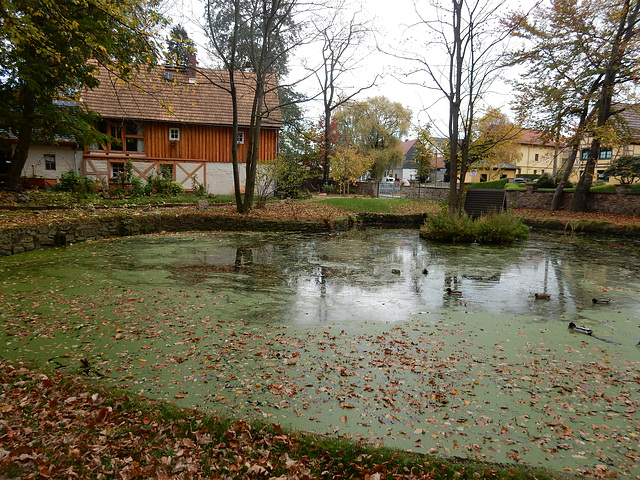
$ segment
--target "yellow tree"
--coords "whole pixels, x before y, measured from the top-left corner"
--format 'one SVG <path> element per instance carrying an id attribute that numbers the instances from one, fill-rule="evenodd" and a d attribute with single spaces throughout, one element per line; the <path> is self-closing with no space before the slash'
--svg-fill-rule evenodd
<path id="1" fill-rule="evenodd" d="M 470 148 L 470 155 L 474 160 L 470 167 L 479 169 L 488 170 L 488 180 L 499 179 L 505 164 L 517 164 L 522 157 L 518 147 L 518 142 L 521 135 L 521 128 L 509 120 L 507 116 L 498 109 L 490 107 L 482 118 L 478 120 L 476 127 L 476 137 L 473 141 Z"/>
<path id="2" fill-rule="evenodd" d="M 361 101 L 351 102 L 341 107 L 337 112 L 335 117 L 339 134 L 339 145 L 349 147 L 356 147 L 358 152 L 372 159 L 371 174 L 376 178 L 380 178 L 386 171 L 395 167 L 403 162 L 404 156 L 400 146 L 401 139 L 405 137 L 410 127 L 411 117 L 411 111 L 400 104 L 392 101 L 385 97 L 378 96 Z"/>
<path id="3" fill-rule="evenodd" d="M 332 165 L 331 177 L 339 184 L 340 193 L 344 194 L 348 193 L 349 185 L 353 184 L 373 166 L 373 158 L 360 154 L 356 148 L 341 146 L 334 150 L 331 159 L 331 167 Z"/>
<path id="4" fill-rule="evenodd" d="M 420 129 L 417 134 L 417 140 L 415 144 L 416 152 L 414 159 L 418 165 L 417 174 L 420 181 L 424 181 L 431 176 L 431 172 L 434 168 L 433 162 L 437 155 L 437 147 L 435 139 L 431 136 L 429 124 L 425 127 Z"/>

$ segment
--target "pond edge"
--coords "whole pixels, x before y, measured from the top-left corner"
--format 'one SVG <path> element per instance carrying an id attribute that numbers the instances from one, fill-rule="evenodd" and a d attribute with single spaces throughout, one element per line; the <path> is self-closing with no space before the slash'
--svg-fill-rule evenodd
<path id="1" fill-rule="evenodd" d="M 338 219 L 300 220 L 276 220 L 224 215 L 201 212 L 187 212 L 179 214 L 135 212 L 114 211 L 112 215 L 99 218 L 89 218 L 63 222 L 11 228 L 0 230 L 0 255 L 7 256 L 44 248 L 58 247 L 90 240 L 167 232 L 210 231 L 248 231 L 271 232 L 320 233 L 333 233 L 355 229 L 384 228 L 405 228 L 418 229 L 424 222 L 426 214 L 397 215 L 393 214 L 358 213 Z M 523 221 L 531 228 L 551 229 L 632 237 L 640 237 L 640 228 L 636 225 L 621 226 L 601 221 L 587 221 L 565 222 L 554 219 L 529 219 L 524 216 Z"/>

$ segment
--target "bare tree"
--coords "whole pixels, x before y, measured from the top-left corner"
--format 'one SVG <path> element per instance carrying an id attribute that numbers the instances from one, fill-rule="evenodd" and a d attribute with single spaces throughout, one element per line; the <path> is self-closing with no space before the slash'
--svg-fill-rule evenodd
<path id="1" fill-rule="evenodd" d="M 321 64 L 308 67 L 317 80 L 323 100 L 324 128 L 323 169 L 323 182 L 328 183 L 330 174 L 330 159 L 332 151 L 331 130 L 332 115 L 334 111 L 351 100 L 360 93 L 372 87 L 378 79 L 378 74 L 365 86 L 353 89 L 344 84 L 343 80 L 345 76 L 354 72 L 367 55 L 363 48 L 366 38 L 373 32 L 369 22 L 359 20 L 363 10 L 359 9 L 349 13 L 349 5 L 343 0 L 339 0 L 336 4 L 329 6 L 329 15 L 325 10 L 312 21 L 321 44 Z"/>
<path id="2" fill-rule="evenodd" d="M 425 42 L 404 52 L 392 54 L 407 61 L 411 67 L 405 74 L 406 82 L 418 84 L 434 90 L 445 97 L 448 103 L 449 172 L 450 176 L 449 193 L 449 212 L 453 215 L 459 215 L 462 207 L 463 181 L 471 159 L 469 154 L 476 115 L 483 98 L 488 92 L 504 62 L 504 42 L 509 32 L 499 26 L 499 13 L 504 4 L 475 0 L 452 0 L 450 9 L 432 2 L 427 12 L 418 1 L 414 2 L 417 21 L 408 27 L 407 33 L 418 31 L 427 36 Z"/>
<path id="3" fill-rule="evenodd" d="M 267 96 L 277 88 L 276 75 L 284 76 L 287 72 L 287 58 L 292 48 L 298 43 L 298 28 L 294 20 L 294 15 L 298 6 L 297 0 L 208 0 L 206 4 L 206 17 L 207 33 L 215 54 L 228 72 L 229 82 L 225 87 L 231 96 L 233 113 L 232 161 L 237 210 L 242 213 L 246 213 L 252 208 L 254 199 L 261 128 L 263 120 L 269 117 L 279 105 L 276 100 L 276 105 L 266 102 Z M 240 187 L 239 164 L 237 143 L 239 110 L 238 82 L 252 85 L 253 95 L 247 148 L 245 190 L 243 198 Z"/>

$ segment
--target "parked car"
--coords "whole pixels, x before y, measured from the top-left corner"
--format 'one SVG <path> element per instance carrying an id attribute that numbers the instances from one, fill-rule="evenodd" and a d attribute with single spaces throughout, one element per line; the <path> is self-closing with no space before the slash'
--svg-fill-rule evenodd
<path id="1" fill-rule="evenodd" d="M 393 177 L 383 177 L 380 182 L 381 183 L 395 183 L 395 180 L 397 180 Z"/>
<path id="2" fill-rule="evenodd" d="M 407 179 L 403 178 L 398 178 L 400 179 L 396 179 L 395 182 L 397 185 L 406 186 L 410 186 L 410 183 Z"/>
<path id="3" fill-rule="evenodd" d="M 528 183 L 529 180 L 525 178 L 514 178 L 513 183 Z"/>

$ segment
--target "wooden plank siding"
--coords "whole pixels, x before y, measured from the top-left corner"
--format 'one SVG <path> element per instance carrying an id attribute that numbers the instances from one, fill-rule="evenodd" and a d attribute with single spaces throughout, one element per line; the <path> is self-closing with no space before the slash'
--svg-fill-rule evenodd
<path id="1" fill-rule="evenodd" d="M 144 127 L 145 156 L 156 158 L 195 160 L 204 160 L 208 162 L 228 163 L 232 162 L 232 129 L 229 127 L 198 125 L 172 124 L 157 122 L 145 122 Z M 262 129 L 261 133 L 259 155 L 259 161 L 269 161 L 274 159 L 277 153 L 278 129 Z M 238 146 L 239 161 L 243 162 L 246 158 L 248 138 L 248 128 L 239 130 L 245 134 L 245 143 Z M 169 127 L 180 127 L 180 140 L 172 143 L 169 139 Z"/>

